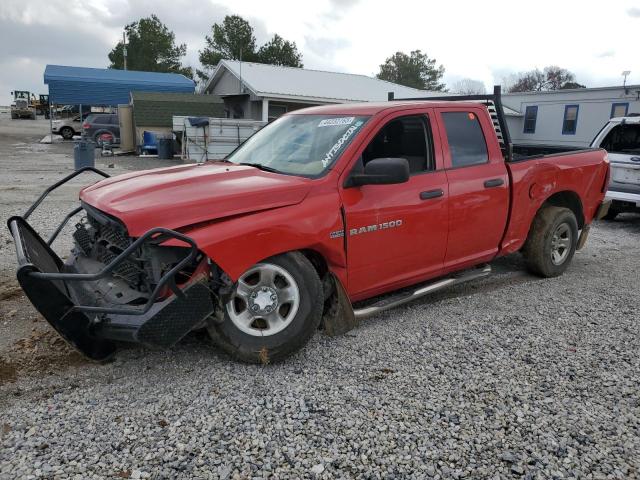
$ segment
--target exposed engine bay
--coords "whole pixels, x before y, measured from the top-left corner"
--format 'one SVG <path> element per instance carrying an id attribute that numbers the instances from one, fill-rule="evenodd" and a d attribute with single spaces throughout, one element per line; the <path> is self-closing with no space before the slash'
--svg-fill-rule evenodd
<path id="1" fill-rule="evenodd" d="M 164 240 L 160 238 L 156 241 L 151 241 L 143 244 L 114 268 L 109 276 L 91 283 L 92 294 L 96 295 L 96 304 L 111 305 L 141 305 L 147 302 L 163 276 L 190 253 L 189 247 L 167 246 L 158 245 Z M 73 234 L 74 244 L 71 257 L 66 264 L 67 271 L 78 273 L 96 273 L 112 262 L 134 242 L 128 235 L 126 229 L 119 221 L 87 205 L 82 205 L 88 214 L 77 223 Z M 200 253 L 194 261 L 176 274 L 174 284 L 179 285 L 188 282 L 203 259 Z M 161 297 L 171 292 L 161 292 Z"/>

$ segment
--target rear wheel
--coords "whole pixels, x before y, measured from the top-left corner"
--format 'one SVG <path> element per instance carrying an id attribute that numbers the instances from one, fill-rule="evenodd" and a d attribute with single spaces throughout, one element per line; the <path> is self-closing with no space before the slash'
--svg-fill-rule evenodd
<path id="1" fill-rule="evenodd" d="M 60 131 L 61 136 L 66 140 L 70 140 L 72 139 L 74 134 L 74 130 L 72 128 L 68 127 L 63 127 Z"/>
<path id="2" fill-rule="evenodd" d="M 107 130 L 102 130 L 97 132 L 94 136 L 94 141 L 97 146 L 101 147 L 105 144 L 113 144 L 115 140 L 113 133 Z"/>
<path id="3" fill-rule="evenodd" d="M 224 317 L 222 323 L 211 323 L 207 328 L 214 343 L 236 359 L 252 363 L 266 363 L 278 361 L 303 347 L 319 327 L 323 305 L 323 296 L 322 285 L 316 271 L 308 259 L 298 252 L 294 252 L 272 257 L 255 265 L 242 274 L 234 285 L 231 293 L 224 301 Z"/>
<path id="4" fill-rule="evenodd" d="M 553 277 L 561 275 L 568 267 L 574 255 L 578 238 L 578 228 L 576 218 L 571 210 L 561 207 L 548 206 L 542 208 L 537 214 L 534 220 L 526 242 L 523 251 L 528 267 L 532 272 L 543 277 Z"/>

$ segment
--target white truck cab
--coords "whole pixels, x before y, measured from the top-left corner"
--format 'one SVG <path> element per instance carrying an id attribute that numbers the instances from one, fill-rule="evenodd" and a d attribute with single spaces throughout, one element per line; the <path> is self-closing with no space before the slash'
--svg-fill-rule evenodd
<path id="1" fill-rule="evenodd" d="M 619 213 L 633 211 L 640 211 L 640 114 L 628 116 L 612 118 L 600 131 L 593 140 L 591 147 L 604 148 L 608 152 L 611 168 L 611 177 L 606 198 L 612 200 L 612 204 L 606 219 L 614 219 Z"/>

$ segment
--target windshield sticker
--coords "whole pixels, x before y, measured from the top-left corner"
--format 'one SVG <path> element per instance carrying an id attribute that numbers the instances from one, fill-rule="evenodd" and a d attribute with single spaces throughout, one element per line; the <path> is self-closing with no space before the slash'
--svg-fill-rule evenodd
<path id="1" fill-rule="evenodd" d="M 354 121 L 355 117 L 343 117 L 339 118 L 334 118 L 324 119 L 319 122 L 318 127 L 333 126 L 339 126 L 350 125 Z"/>
<path id="2" fill-rule="evenodd" d="M 332 161 L 336 154 L 349 139 L 352 135 L 363 123 L 362 121 L 358 121 L 353 125 L 347 129 L 347 130 L 342 136 L 331 148 L 326 154 L 322 162 L 323 168 L 327 168 L 327 167 Z"/>

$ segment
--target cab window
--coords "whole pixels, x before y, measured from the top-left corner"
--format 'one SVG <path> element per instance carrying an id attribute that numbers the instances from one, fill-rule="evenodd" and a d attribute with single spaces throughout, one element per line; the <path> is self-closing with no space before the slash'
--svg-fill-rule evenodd
<path id="1" fill-rule="evenodd" d="M 413 115 L 393 119 L 383 127 L 367 146 L 362 155 L 363 164 L 377 158 L 405 158 L 409 164 L 409 168 L 412 175 L 435 170 L 431 129 L 426 115 Z"/>
<path id="2" fill-rule="evenodd" d="M 447 136 L 451 158 L 452 167 L 462 167 L 488 163 L 488 151 L 484 135 L 480 124 L 477 115 L 471 112 L 443 112 L 442 115 Z"/>

